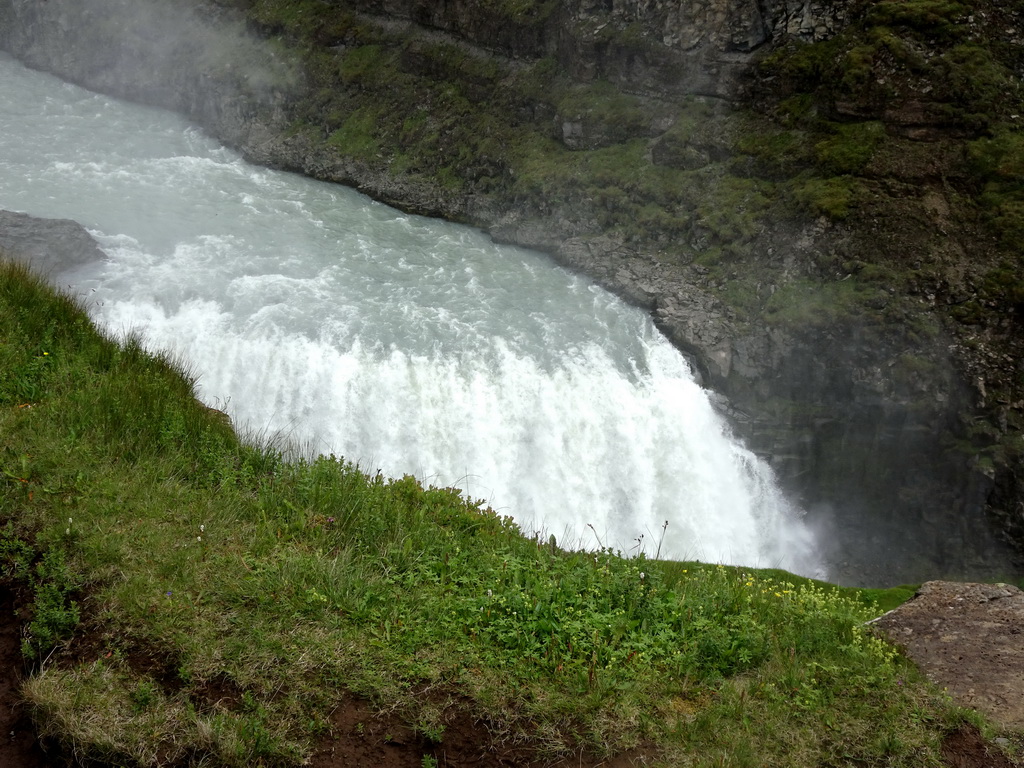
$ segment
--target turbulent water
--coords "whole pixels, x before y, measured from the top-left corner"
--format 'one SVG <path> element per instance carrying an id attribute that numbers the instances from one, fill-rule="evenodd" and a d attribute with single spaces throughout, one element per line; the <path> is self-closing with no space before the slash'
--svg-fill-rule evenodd
<path id="1" fill-rule="evenodd" d="M 661 555 L 821 572 L 811 536 L 775 487 L 768 467 L 733 440 L 681 357 L 655 329 L 646 315 L 531 251 L 495 245 L 476 230 L 401 213 L 344 188 L 250 165 L 174 115 L 97 96 L 0 57 L 0 208 L 78 220 L 96 236 L 108 259 L 55 274 L 56 281 L 82 296 L 96 321 L 114 334 L 140 330 L 152 348 L 171 349 L 200 375 L 200 396 L 248 431 L 350 459 L 371 471 L 416 475 L 435 485 L 456 485 L 517 520 L 527 533 L 553 534 L 569 545 L 661 550 Z"/>

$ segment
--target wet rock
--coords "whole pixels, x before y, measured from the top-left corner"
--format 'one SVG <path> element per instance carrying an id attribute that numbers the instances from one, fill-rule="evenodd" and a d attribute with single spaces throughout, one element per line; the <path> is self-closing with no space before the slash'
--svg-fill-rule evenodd
<path id="1" fill-rule="evenodd" d="M 89 233 L 77 222 L 64 219 L 41 219 L 24 214 L 0 210 L 0 254 L 10 257 L 31 267 L 37 272 L 46 276 L 53 276 L 73 267 L 102 260 L 105 256 Z"/>

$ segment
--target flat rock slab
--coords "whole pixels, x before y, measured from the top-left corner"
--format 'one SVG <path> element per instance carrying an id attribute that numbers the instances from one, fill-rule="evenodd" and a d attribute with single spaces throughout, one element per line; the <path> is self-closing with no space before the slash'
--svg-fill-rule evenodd
<path id="1" fill-rule="evenodd" d="M 976 709 L 1007 728 L 1024 729 L 1024 592 L 1011 585 L 932 581 L 924 584 L 913 599 L 872 623 L 905 651 L 931 681 L 946 689 L 958 705 Z"/>
<path id="2" fill-rule="evenodd" d="M 0 210 L 0 251 L 18 261 L 28 265 L 45 277 L 51 278 L 61 271 L 80 265 L 102 260 L 106 257 L 88 232 L 79 223 L 65 219 L 41 219 L 24 214 Z"/>

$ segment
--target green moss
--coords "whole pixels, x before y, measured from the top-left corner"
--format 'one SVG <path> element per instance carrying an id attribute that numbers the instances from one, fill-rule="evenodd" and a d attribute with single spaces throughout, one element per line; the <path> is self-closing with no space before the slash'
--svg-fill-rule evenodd
<path id="1" fill-rule="evenodd" d="M 340 61 L 337 71 L 340 81 L 345 84 L 357 84 L 367 87 L 386 85 L 393 69 L 394 63 L 379 44 L 370 44 L 356 47 L 346 50 Z"/>
<path id="2" fill-rule="evenodd" d="M 682 170 L 692 170 L 720 161 L 733 153 L 735 141 L 744 134 L 742 121 L 735 113 L 725 110 L 702 99 L 687 99 L 674 111 L 672 126 L 659 137 L 652 154 L 657 164 Z"/>
<path id="3" fill-rule="evenodd" d="M 405 55 L 412 53 L 416 55 L 416 65 L 420 64 L 419 56 L 429 61 L 429 66 L 438 79 L 457 79 L 478 85 L 491 86 L 505 75 L 503 68 L 494 57 L 472 53 L 465 47 L 447 43 L 438 43 L 428 44 L 417 41 L 408 43 L 405 48 Z"/>
<path id="4" fill-rule="evenodd" d="M 1018 310 L 1024 309 L 1024 264 L 1024 254 L 1018 254 L 1016 259 L 1005 258 L 997 265 L 987 271 L 982 278 L 980 290 L 980 298 L 986 301 L 997 303 L 1001 306 L 1014 308 Z M 1024 203 L 1017 212 L 1019 216 L 1024 216 Z"/>
<path id="5" fill-rule="evenodd" d="M 1004 195 L 998 195 L 998 202 L 993 203 L 991 197 L 987 194 L 982 198 L 991 211 L 991 222 L 999 234 L 1001 242 L 1008 247 L 1015 250 L 1019 253 L 1024 252 L 1024 195 L 1018 192 L 1011 197 Z"/>
<path id="6" fill-rule="evenodd" d="M 643 25 L 638 21 L 633 21 L 616 31 L 612 38 L 614 43 L 626 49 L 638 52 L 642 52 L 647 50 L 652 46 L 649 40 Z"/>
<path id="7" fill-rule="evenodd" d="M 350 114 L 339 129 L 332 132 L 328 138 L 328 144 L 350 156 L 364 160 L 371 160 L 377 155 L 381 148 L 377 133 L 377 126 L 381 114 L 371 109 L 361 108 Z"/>
<path id="8" fill-rule="evenodd" d="M 733 312 L 738 323 L 749 323 L 758 317 L 763 303 L 763 299 L 756 275 L 750 270 L 744 269 L 742 274 L 737 272 L 735 260 L 731 258 L 731 254 L 720 253 L 722 249 L 712 249 L 712 259 L 717 263 L 717 268 L 713 268 L 711 274 L 721 282 L 721 287 L 716 290 L 716 295 Z M 715 255 L 715 250 L 720 251 Z"/>
<path id="9" fill-rule="evenodd" d="M 941 55 L 935 65 L 937 71 L 934 79 L 939 84 L 941 96 L 946 100 L 946 113 L 964 122 L 974 131 L 983 130 L 993 123 L 996 117 L 1018 109 L 1022 102 L 1022 95 L 1015 75 L 1007 66 L 996 60 L 989 49 L 975 44 L 963 44 L 954 47 Z"/>
<path id="10" fill-rule="evenodd" d="M 978 200 L 988 223 L 996 232 L 1004 245 L 1018 252 L 1024 252 L 1024 133 L 1015 126 L 999 128 L 992 136 L 976 140 L 968 145 L 968 152 L 973 172 L 978 180 L 983 184 Z"/>
<path id="11" fill-rule="evenodd" d="M 929 36 L 937 36 L 944 39 L 960 35 L 960 28 L 957 23 L 960 18 L 968 13 L 968 8 L 960 3 L 947 0 L 883 0 L 870 6 L 867 17 L 869 22 L 875 25 L 895 27 Z"/>
<path id="12" fill-rule="evenodd" d="M 789 83 L 791 92 L 796 92 L 801 97 L 808 96 L 831 70 L 839 41 L 833 42 L 829 41 L 812 43 L 790 38 L 755 65 L 762 75 L 779 78 Z"/>
<path id="13" fill-rule="evenodd" d="M 737 132 L 735 148 L 741 155 L 730 160 L 730 166 L 741 175 L 755 174 L 772 179 L 785 179 L 811 166 L 815 159 L 812 146 L 805 131 L 782 128 L 762 121 L 751 121 Z"/>
<path id="14" fill-rule="evenodd" d="M 766 315 L 775 323 L 804 332 L 810 329 L 825 327 L 838 323 L 872 321 L 872 311 L 868 309 L 869 299 L 877 293 L 878 289 L 853 277 L 827 283 L 821 283 L 805 279 L 792 281 L 781 285 L 765 304 Z"/>
<path id="15" fill-rule="evenodd" d="M 525 103 L 534 104 L 543 104 L 550 103 L 555 89 L 555 84 L 558 77 L 559 65 L 553 57 L 544 57 L 514 72 L 510 73 L 507 82 L 510 88 L 514 90 Z"/>
<path id="16" fill-rule="evenodd" d="M 817 143 L 814 148 L 816 161 L 819 167 L 828 174 L 837 176 L 856 173 L 866 165 L 879 145 L 885 139 L 885 129 L 881 122 L 871 121 L 835 125 L 833 135 Z"/>
<path id="17" fill-rule="evenodd" d="M 879 114 L 887 103 L 895 105 L 910 98 L 920 99 L 923 93 L 934 111 L 953 123 L 960 123 L 972 131 L 983 130 L 994 116 L 1020 112 L 1021 94 L 1014 71 L 1019 65 L 1019 50 L 989 41 L 985 27 L 971 35 L 965 20 L 970 10 L 963 4 L 941 0 L 884 0 L 863 4 L 864 13 L 855 13 L 853 23 L 830 40 L 811 44 L 788 43 L 757 64 L 761 72 L 789 83 L 789 90 L 794 98 L 811 93 L 818 104 L 831 105 L 837 97 Z"/>
<path id="18" fill-rule="evenodd" d="M 799 206 L 815 215 L 822 215 L 835 220 L 841 220 L 847 217 L 861 192 L 861 187 L 858 181 L 850 176 L 841 176 L 826 178 L 803 175 L 784 185 L 785 190 Z"/>
<path id="19" fill-rule="evenodd" d="M 591 84 L 563 87 L 555 98 L 555 105 L 559 115 L 566 120 L 582 119 L 586 123 L 595 125 L 597 132 L 609 135 L 619 141 L 648 134 L 653 115 L 649 106 L 636 97 L 623 93 L 608 81 L 600 81 Z"/>
<path id="20" fill-rule="evenodd" d="M 717 243 L 732 249 L 739 248 L 751 240 L 758 231 L 758 223 L 768 210 L 773 193 L 773 184 L 761 180 L 723 175 L 708 185 L 697 206 L 700 224 L 709 229 Z"/>
<path id="21" fill-rule="evenodd" d="M 1004 126 L 999 128 L 989 137 L 980 138 L 968 144 L 968 152 L 973 165 L 973 170 L 981 177 L 994 177 L 1000 180 L 1024 184 L 1024 130 Z"/>
<path id="22" fill-rule="evenodd" d="M 797 126 L 812 123 L 817 112 L 814 95 L 810 93 L 801 93 L 788 97 L 780 102 L 776 111 L 776 115 L 780 123 L 785 126 Z"/>
<path id="23" fill-rule="evenodd" d="M 933 358 L 907 352 L 899 357 L 892 369 L 891 375 L 896 384 L 906 389 L 912 389 L 920 386 L 922 382 L 939 381 L 941 376 L 940 363 Z"/>
<path id="24" fill-rule="evenodd" d="M 339 36 L 347 30 L 351 23 L 351 15 L 335 7 L 326 6 L 321 0 L 255 0 L 249 11 L 251 18 L 257 23 L 277 32 L 308 40 L 317 40 L 329 26 L 337 25 L 336 31 Z"/>
<path id="25" fill-rule="evenodd" d="M 846 51 L 840 68 L 842 74 L 839 82 L 843 90 L 850 92 L 856 92 L 872 84 L 875 59 L 878 48 L 874 45 L 866 43 L 852 47 Z"/>

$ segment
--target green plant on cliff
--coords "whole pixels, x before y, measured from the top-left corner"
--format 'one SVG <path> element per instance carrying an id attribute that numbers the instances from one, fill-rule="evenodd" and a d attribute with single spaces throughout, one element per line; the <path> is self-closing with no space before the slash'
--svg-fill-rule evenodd
<path id="1" fill-rule="evenodd" d="M 240 441 L 218 415 L 195 401 L 191 379 L 166 358 L 148 355 L 136 339 L 113 343 L 99 335 L 77 307 L 17 266 L 0 265 L 0 359 L 11 363 L 0 390 L 0 518 L 7 526 L 0 542 L 0 574 L 36 584 L 29 653 L 49 658 L 24 685 L 25 695 L 42 732 L 83 758 L 149 766 L 192 760 L 211 766 L 300 765 L 328 729 L 328 717 L 343 696 L 356 695 L 440 744 L 432 755 L 443 755 L 446 722 L 465 709 L 491 726 L 497 739 L 514 739 L 545 759 L 584 750 L 601 756 L 639 747 L 654 764 L 709 766 L 725 763 L 812 767 L 839 753 L 858 763 L 915 766 L 937 761 L 940 735 L 964 717 L 925 684 L 906 661 L 862 625 L 880 610 L 874 598 L 897 602 L 909 594 L 842 590 L 778 571 L 653 561 L 645 557 L 559 548 L 552 537 L 524 536 L 514 523 L 452 489 L 427 487 L 414 478 L 387 479 L 333 457 L 287 461 L 278 450 Z M 42 377 L 30 363 L 44 352 L 48 364 Z"/>
<path id="2" fill-rule="evenodd" d="M 980 202 L 991 226 L 996 230 L 1007 247 L 1019 253 L 1024 249 L 1024 133 L 1018 128 L 1003 127 L 989 136 L 980 138 L 971 143 L 968 148 L 972 164 L 979 180 L 983 180 Z"/>
<path id="3" fill-rule="evenodd" d="M 880 121 L 835 125 L 833 134 L 815 144 L 815 160 L 818 167 L 833 176 L 856 173 L 862 170 L 871 158 L 875 150 L 885 137 L 885 130 Z"/>
<path id="4" fill-rule="evenodd" d="M 847 218 L 858 197 L 860 186 L 855 178 L 848 176 L 829 177 L 825 178 L 810 174 L 795 178 L 786 185 L 794 201 L 814 215 L 823 215 L 833 220 L 841 220 Z"/>
<path id="5" fill-rule="evenodd" d="M 795 282 L 765 305 L 770 322 L 793 323 L 824 316 L 856 328 L 865 318 L 882 330 L 926 318 L 957 337 L 974 371 L 984 369 L 987 388 L 999 390 L 987 402 L 1020 400 L 1022 381 L 1005 367 L 982 362 L 1019 356 L 1020 254 L 1024 248 L 1019 127 L 1024 101 L 1020 75 L 1024 61 L 1013 9 L 1001 3 L 964 4 L 940 0 L 882 1 L 852 6 L 850 23 L 832 38 L 813 43 L 782 41 L 755 65 L 762 78 L 757 110 L 775 129 L 765 147 L 778 150 L 789 164 L 779 190 L 794 203 L 794 213 L 818 215 L 839 223 L 856 239 L 859 257 L 887 275 L 884 285 L 855 272 L 843 285 L 833 282 L 847 273 L 838 259 L 820 268 L 794 297 Z M 994 410 L 986 419 L 992 450 L 1000 456 L 1008 449 L 1008 432 L 997 425 L 1020 422 L 1018 408 Z M 771 161 L 745 147 L 756 159 L 757 172 L 772 171 Z M 816 301 L 800 297 L 835 297 L 809 313 Z M 921 307 L 919 296 L 928 297 L 932 310 Z M 962 250 L 949 248 L 952 241 L 969 244 Z"/>
<path id="6" fill-rule="evenodd" d="M 28 580 L 33 592 L 32 619 L 28 622 L 21 646 L 22 654 L 27 660 L 42 662 L 58 643 L 69 638 L 77 626 L 80 618 L 78 605 L 71 596 L 77 589 L 75 576 L 69 569 L 63 549 L 51 546 L 42 555 Z M 69 518 L 68 525 L 73 523 Z M 70 536 L 70 526 L 67 530 Z"/>

